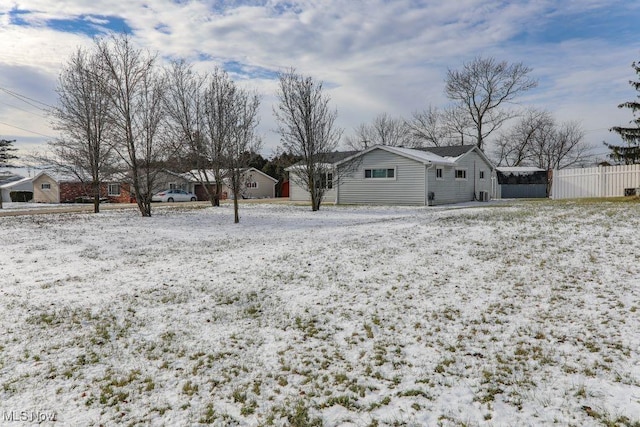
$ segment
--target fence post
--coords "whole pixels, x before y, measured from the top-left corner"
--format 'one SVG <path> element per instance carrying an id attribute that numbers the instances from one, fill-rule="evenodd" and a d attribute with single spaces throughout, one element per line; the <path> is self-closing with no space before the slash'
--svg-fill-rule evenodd
<path id="1" fill-rule="evenodd" d="M 598 191 L 598 197 L 601 197 L 599 198 L 605 197 L 606 193 L 606 184 L 605 179 L 606 177 L 604 169 L 602 165 L 598 165 L 598 187 L 597 185 Z"/>

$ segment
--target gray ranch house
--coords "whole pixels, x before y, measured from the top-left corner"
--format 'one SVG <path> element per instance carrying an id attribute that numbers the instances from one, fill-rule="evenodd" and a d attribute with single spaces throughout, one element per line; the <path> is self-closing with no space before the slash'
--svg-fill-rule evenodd
<path id="1" fill-rule="evenodd" d="M 476 145 L 469 145 L 415 149 L 377 145 L 335 162 L 331 191 L 325 196 L 325 202 L 341 204 L 404 205 L 419 206 L 451 204 L 476 200 L 481 201 L 489 200 L 494 193 L 496 184 L 495 169 L 491 162 Z M 308 200 L 308 193 L 300 188 L 294 188 L 296 181 L 292 180 L 291 200 Z"/>
<path id="2" fill-rule="evenodd" d="M 336 203 L 337 189 L 337 184 L 335 169 L 336 163 L 346 158 L 350 158 L 360 152 L 356 151 L 339 152 L 334 152 L 326 153 L 323 155 L 325 163 L 321 163 L 321 169 L 328 171 L 319 180 L 324 187 L 325 191 L 323 202 L 332 203 Z M 289 199 L 292 201 L 310 201 L 310 195 L 308 189 L 303 187 L 298 176 L 300 165 L 297 163 L 284 169 L 289 173 Z"/>

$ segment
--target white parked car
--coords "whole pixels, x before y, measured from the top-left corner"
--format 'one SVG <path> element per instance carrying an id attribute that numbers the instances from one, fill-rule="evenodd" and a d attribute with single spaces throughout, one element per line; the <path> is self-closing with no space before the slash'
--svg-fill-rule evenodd
<path id="1" fill-rule="evenodd" d="M 195 194 L 178 189 L 172 189 L 170 190 L 164 190 L 152 196 L 152 202 L 176 202 L 197 201 Z"/>

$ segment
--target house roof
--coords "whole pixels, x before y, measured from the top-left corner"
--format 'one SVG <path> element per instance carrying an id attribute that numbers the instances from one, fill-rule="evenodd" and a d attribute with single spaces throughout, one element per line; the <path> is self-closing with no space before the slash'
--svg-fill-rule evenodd
<path id="1" fill-rule="evenodd" d="M 327 163 L 336 163 L 341 161 L 358 153 L 360 152 L 358 151 L 333 151 L 335 152 L 331 152 L 322 154 L 322 155 Z"/>
<path id="2" fill-rule="evenodd" d="M 14 188 L 12 187 L 18 186 L 25 183 L 31 182 L 33 179 L 33 177 L 26 177 L 28 178 L 23 178 L 5 183 L 1 185 L 0 184 L 0 188 L 5 189 Z"/>
<path id="3" fill-rule="evenodd" d="M 331 165 L 340 163 L 345 159 L 357 156 L 361 151 L 333 151 L 335 152 L 322 153 L 318 156 L 323 159 L 320 163 L 327 165 Z M 291 171 L 299 168 L 303 165 L 303 161 L 299 161 L 289 166 L 284 171 Z"/>
<path id="4" fill-rule="evenodd" d="M 495 167 L 490 159 L 486 155 L 483 150 L 477 147 L 477 145 L 459 145 L 457 146 L 429 147 L 423 148 L 423 149 L 453 160 L 457 161 L 466 156 L 474 150 L 493 170 Z"/>
<path id="5" fill-rule="evenodd" d="M 337 165 L 351 161 L 372 151 L 377 150 L 382 150 L 414 160 L 424 164 L 431 164 L 452 165 L 456 164 L 452 161 L 434 153 L 427 151 L 401 147 L 396 147 L 381 145 L 375 145 L 348 157 L 345 158 L 335 163 Z"/>
<path id="6" fill-rule="evenodd" d="M 275 183 L 279 182 L 277 181 L 279 180 L 253 167 L 251 168 L 249 168 L 243 171 L 243 173 L 250 172 L 255 172 L 271 180 Z"/>
<path id="7" fill-rule="evenodd" d="M 456 158 L 461 156 L 473 150 L 477 145 L 455 145 L 453 146 L 427 147 L 421 148 L 419 150 L 427 151 L 438 155 L 444 157 L 452 157 Z"/>

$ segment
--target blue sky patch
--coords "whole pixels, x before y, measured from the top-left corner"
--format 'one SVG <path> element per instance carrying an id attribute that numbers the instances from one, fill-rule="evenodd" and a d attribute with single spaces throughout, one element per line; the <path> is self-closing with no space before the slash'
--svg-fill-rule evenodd
<path id="1" fill-rule="evenodd" d="M 553 44 L 571 40 L 597 39 L 611 41 L 625 39 L 630 40 L 637 37 L 637 30 L 640 19 L 640 9 L 624 10 L 597 9 L 577 14 L 556 14 L 539 20 L 545 25 L 538 25 L 535 17 L 531 17 L 531 25 L 529 29 L 524 28 L 522 33 L 514 40 L 530 43 L 548 43 Z"/>
<path id="2" fill-rule="evenodd" d="M 92 37 L 111 31 L 118 33 L 132 33 L 132 29 L 123 18 L 114 16 L 94 15 L 81 15 L 74 18 L 64 19 L 50 19 L 42 22 L 36 19 L 32 19 L 34 15 L 32 11 L 20 9 L 13 9 L 8 12 L 9 19 L 11 24 L 21 26 L 41 26 L 43 25 L 56 31 L 77 34 L 83 34 Z"/>
<path id="3" fill-rule="evenodd" d="M 54 19 L 47 21 L 47 25 L 51 28 L 57 31 L 75 33 L 81 33 L 92 37 L 107 32 L 112 31 L 118 33 L 132 33 L 132 30 L 124 19 L 118 17 L 93 15 L 82 15 L 75 19 Z"/>
<path id="4" fill-rule="evenodd" d="M 23 26 L 28 26 L 29 24 L 28 20 L 23 18 L 28 16 L 31 12 L 27 10 L 13 9 L 8 12 L 8 14 L 10 23 L 14 25 Z"/>
<path id="5" fill-rule="evenodd" d="M 227 72 L 235 74 L 244 77 L 242 78 L 257 79 L 278 79 L 278 72 L 265 68 L 243 64 L 237 61 L 227 61 L 223 63 L 223 67 Z"/>

